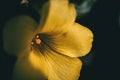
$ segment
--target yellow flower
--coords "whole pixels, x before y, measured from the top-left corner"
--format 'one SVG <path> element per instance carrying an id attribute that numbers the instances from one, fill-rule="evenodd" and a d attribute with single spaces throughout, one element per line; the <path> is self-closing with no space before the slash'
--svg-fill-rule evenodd
<path id="1" fill-rule="evenodd" d="M 50 0 L 44 4 L 42 11 L 40 23 L 38 25 L 37 23 L 34 19 L 29 16 L 25 15 L 18 16 L 13 18 L 7 22 L 3 31 L 4 50 L 11 55 L 17 56 L 17 60 L 14 68 L 13 75 L 13 80 L 76 80 L 79 78 L 82 65 L 82 62 L 76 57 L 80 57 L 86 55 L 90 50 L 92 46 L 93 36 L 92 32 L 87 28 L 75 22 L 76 14 L 75 9 L 73 4 L 69 4 L 68 0 Z"/>

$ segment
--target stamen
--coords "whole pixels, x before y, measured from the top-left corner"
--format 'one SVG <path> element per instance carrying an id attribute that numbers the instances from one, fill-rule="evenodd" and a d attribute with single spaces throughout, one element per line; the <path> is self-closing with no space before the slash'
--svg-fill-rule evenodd
<path id="1" fill-rule="evenodd" d="M 33 43 L 35 42 L 31 42 L 31 45 L 35 44 Z"/>
<path id="2" fill-rule="evenodd" d="M 41 40 L 39 38 L 35 40 L 36 44 L 38 44 L 38 46 L 41 42 Z"/>
<path id="3" fill-rule="evenodd" d="M 34 45 L 40 45 L 41 44 L 41 40 L 39 35 L 37 34 L 33 39 L 31 43 L 32 47 Z"/>
<path id="4" fill-rule="evenodd" d="M 37 40 L 39 37 L 39 35 L 36 35 Z"/>

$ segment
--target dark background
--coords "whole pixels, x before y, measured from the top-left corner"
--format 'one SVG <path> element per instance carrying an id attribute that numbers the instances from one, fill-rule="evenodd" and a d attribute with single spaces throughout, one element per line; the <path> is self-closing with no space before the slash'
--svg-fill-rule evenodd
<path id="1" fill-rule="evenodd" d="M 77 22 L 85 26 L 87 26 L 92 30 L 94 34 L 94 38 L 93 47 L 90 53 L 93 54 L 92 61 L 91 61 L 91 58 L 87 59 L 88 63 L 90 59 L 91 62 L 88 65 L 83 65 L 83 70 L 82 68 L 80 80 L 119 80 L 119 63 L 120 45 L 120 32 L 119 19 L 120 11 L 119 13 L 120 8 L 118 0 L 97 0 L 90 12 L 88 14 L 81 18 L 77 18 L 76 21 Z M 13 66 L 16 59 L 14 56 L 10 56 L 6 54 L 2 48 L 2 32 L 3 26 L 7 20 L 8 20 L 12 17 L 17 15 L 22 14 L 32 15 L 36 20 L 37 21 L 39 21 L 38 14 L 32 9 L 28 7 L 26 6 L 28 5 L 21 5 L 19 0 L 1 0 L 0 3 L 0 80 L 10 80 L 12 73 Z M 89 58 L 89 55 L 82 57 L 83 61 L 85 61 L 87 57 L 88 56 Z M 75 2 L 79 1 L 80 0 L 76 0 Z M 73 1 L 74 3 L 74 0 Z"/>
<path id="2" fill-rule="evenodd" d="M 120 16 L 120 8 L 118 0 L 97 0 L 97 1 L 93 7 L 91 11 L 91 12 L 81 19 L 77 20 L 82 24 L 83 24 L 87 26 L 92 30 L 94 34 L 94 38 L 93 49 L 91 49 L 95 52 L 94 55 L 93 60 L 90 66 L 87 66 L 83 67 L 82 72 L 80 79 L 81 80 L 119 80 L 119 68 L 120 60 L 119 56 L 120 52 L 120 27 L 118 19 L 118 16 Z"/>

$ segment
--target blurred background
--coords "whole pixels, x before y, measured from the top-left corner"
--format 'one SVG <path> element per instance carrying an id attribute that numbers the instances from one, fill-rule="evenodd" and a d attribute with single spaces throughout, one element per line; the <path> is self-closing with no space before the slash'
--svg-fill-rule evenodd
<path id="1" fill-rule="evenodd" d="M 92 49 L 90 53 L 90 54 L 87 55 L 81 58 L 80 58 L 83 62 L 83 66 L 79 80 L 119 80 L 119 74 L 118 76 L 120 65 L 119 67 L 120 61 L 119 63 L 120 45 L 120 6 L 118 0 L 70 0 L 70 2 L 75 4 L 77 15 L 76 22 L 77 22 L 91 29 L 94 34 L 94 40 Z M 6 51 L 5 53 L 2 46 L 2 30 L 5 23 L 7 21 L 16 15 L 25 14 L 32 16 L 36 21 L 39 21 L 40 20 L 40 16 L 39 16 L 37 11 L 42 5 L 46 0 L 2 0 L 0 2 L 0 80 L 11 80 L 11 77 L 13 68 L 16 58 L 13 56 L 7 55 Z M 32 8 L 37 8 L 35 9 Z"/>

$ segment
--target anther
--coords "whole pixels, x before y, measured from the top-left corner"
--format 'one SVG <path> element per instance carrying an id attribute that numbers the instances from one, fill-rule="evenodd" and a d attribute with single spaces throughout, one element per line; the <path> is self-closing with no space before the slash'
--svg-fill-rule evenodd
<path id="1" fill-rule="evenodd" d="M 36 35 L 37 40 L 39 37 L 39 35 Z"/>
<path id="2" fill-rule="evenodd" d="M 33 43 L 35 42 L 31 42 L 31 45 L 35 44 Z"/>
<path id="3" fill-rule="evenodd" d="M 38 43 L 38 46 L 41 42 L 41 40 L 40 39 L 36 39 L 35 41 L 37 45 Z"/>

